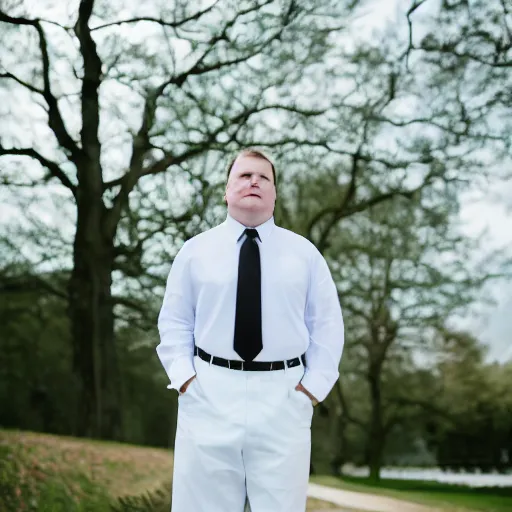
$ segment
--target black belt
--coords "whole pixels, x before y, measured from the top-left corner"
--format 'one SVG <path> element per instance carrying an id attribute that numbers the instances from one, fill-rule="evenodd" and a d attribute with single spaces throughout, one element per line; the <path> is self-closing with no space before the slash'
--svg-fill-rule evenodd
<path id="1" fill-rule="evenodd" d="M 301 361 L 305 367 L 305 355 L 284 361 L 267 362 L 251 361 L 229 360 L 214 356 L 212 356 L 200 348 L 195 346 L 194 354 L 201 358 L 201 359 L 214 365 L 236 370 L 247 371 L 268 371 L 281 370 L 285 369 L 285 364 L 287 368 L 292 368 L 300 365 Z"/>

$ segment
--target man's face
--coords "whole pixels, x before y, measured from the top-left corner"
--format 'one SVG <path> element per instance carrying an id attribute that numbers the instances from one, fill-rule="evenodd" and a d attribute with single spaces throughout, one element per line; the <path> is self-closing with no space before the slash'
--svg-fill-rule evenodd
<path id="1" fill-rule="evenodd" d="M 245 155 L 241 155 L 236 160 L 231 170 L 226 188 L 225 198 L 228 205 L 228 209 L 234 211 L 243 211 L 247 213 L 252 212 L 259 215 L 265 214 L 269 214 L 269 219 L 273 213 L 276 197 L 276 192 L 271 164 L 265 159 L 253 156 Z"/>

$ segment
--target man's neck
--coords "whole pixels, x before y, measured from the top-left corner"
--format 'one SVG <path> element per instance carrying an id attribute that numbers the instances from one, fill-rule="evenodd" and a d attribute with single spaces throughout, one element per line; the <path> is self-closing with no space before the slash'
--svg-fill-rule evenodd
<path id="1" fill-rule="evenodd" d="M 270 215 L 267 213 L 261 213 L 257 214 L 253 212 L 236 211 L 238 212 L 228 211 L 229 215 L 235 220 L 246 227 L 250 228 L 254 228 L 259 226 L 263 224 L 267 221 L 272 217 L 272 212 Z"/>

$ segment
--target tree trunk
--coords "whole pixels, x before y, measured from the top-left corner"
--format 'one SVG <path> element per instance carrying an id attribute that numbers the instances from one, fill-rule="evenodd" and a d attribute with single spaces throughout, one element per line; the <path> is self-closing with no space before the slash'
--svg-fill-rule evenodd
<path id="1" fill-rule="evenodd" d="M 69 286 L 69 312 L 71 324 L 74 353 L 74 367 L 78 382 L 77 434 L 81 436 L 110 439 L 120 439 L 121 433 L 120 375 L 114 337 L 114 319 L 111 289 L 113 262 L 113 242 L 102 234 L 101 224 L 103 215 L 103 205 L 101 201 L 97 205 L 94 200 L 78 203 L 78 216 L 74 247 L 74 264 Z"/>
<path id="2" fill-rule="evenodd" d="M 382 438 L 375 437 L 369 440 L 369 454 L 368 460 L 369 470 L 369 480 L 377 484 L 380 480 L 380 473 L 382 465 L 382 460 L 383 448 L 384 444 Z M 381 437 L 382 437 L 382 434 L 376 434 Z"/>
<path id="3" fill-rule="evenodd" d="M 382 420 L 382 402 L 380 384 L 380 368 L 372 368 L 369 374 L 369 378 L 371 402 L 371 412 L 368 445 L 368 464 L 370 472 L 369 477 L 372 482 L 378 482 L 380 479 L 380 472 L 382 464 L 382 460 L 385 438 L 385 432 Z"/>
<path id="4" fill-rule="evenodd" d="M 333 422 L 335 422 L 334 430 L 333 443 L 334 452 L 330 462 L 332 475 L 338 477 L 342 475 L 341 469 L 344 463 L 346 462 L 348 453 L 348 445 L 346 437 L 346 429 L 347 425 L 343 410 L 339 414 L 335 413 Z"/>

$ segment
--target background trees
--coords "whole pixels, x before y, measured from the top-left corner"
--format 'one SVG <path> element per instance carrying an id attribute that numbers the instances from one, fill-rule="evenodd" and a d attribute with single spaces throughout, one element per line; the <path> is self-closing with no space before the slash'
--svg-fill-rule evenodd
<path id="1" fill-rule="evenodd" d="M 462 193 L 477 185 L 502 183 L 510 153 L 510 133 L 509 14 L 502 1 L 449 3 L 413 2 L 402 18 L 404 31 L 395 30 L 370 38 L 360 37 L 359 2 L 316 1 L 314 7 L 296 0 L 231 3 L 223 0 L 196 5 L 179 0 L 138 5 L 83 0 L 61 10 L 44 3 L 30 9 L 22 2 L 0 2 L 0 110 L 0 174 L 5 222 L 1 224 L 0 314 L 5 320 L 2 341 L 4 403 L 14 396 L 0 424 L 153 444 L 172 443 L 174 399 L 165 393 L 165 379 L 154 355 L 156 315 L 170 263 L 183 241 L 223 219 L 222 193 L 228 154 L 242 146 L 259 144 L 273 151 L 279 164 L 278 223 L 310 238 L 326 257 L 336 278 L 347 323 L 347 345 L 340 384 L 320 410 L 317 426 L 337 452 L 322 457 L 337 467 L 346 459 L 369 463 L 375 478 L 386 454 L 386 442 L 400 429 L 416 429 L 420 437 L 428 405 L 445 415 L 450 402 L 434 404 L 425 399 L 424 388 L 439 384 L 432 376 L 449 370 L 430 359 L 444 350 L 438 336 L 453 316 L 481 297 L 481 285 L 502 270 L 497 259 L 487 258 L 485 266 L 456 226 Z M 451 429 L 448 423 L 433 428 L 438 454 Z"/>
<path id="2" fill-rule="evenodd" d="M 264 111 L 283 112 L 282 122 L 300 128 L 308 118 L 318 116 L 327 109 L 298 104 L 290 92 L 305 79 L 306 71 L 323 57 L 330 32 L 337 32 L 329 17 L 326 22 L 294 2 L 245 2 L 234 8 L 227 3 L 215 2 L 202 9 L 191 8 L 189 3 L 178 2 L 158 10 L 157 15 L 139 15 L 134 4 L 132 17 L 124 18 L 120 7 L 83 0 L 70 13 L 61 13 L 62 20 L 46 20 L 27 13 L 23 4 L 8 6 L 0 12 L 0 21 L 13 37 L 5 39 L 2 79 L 7 85 L 6 93 L 30 102 L 42 122 L 29 143 L 12 130 L 2 134 L 0 154 L 12 164 L 4 172 L 6 185 L 13 184 L 20 162 L 29 159 L 39 164 L 38 171 L 30 170 L 23 183 L 46 188 L 51 182 L 65 188 L 65 202 L 70 202 L 74 229 L 66 294 L 70 321 L 74 363 L 79 389 L 79 434 L 117 438 L 121 436 L 122 413 L 119 407 L 122 382 L 114 337 L 114 311 L 117 304 L 127 307 L 131 303 L 112 294 L 113 276 L 141 278 L 144 285 L 156 285 L 143 267 L 146 245 L 153 236 L 163 235 L 169 226 L 171 243 L 182 222 L 199 222 L 213 192 L 206 176 L 211 164 L 201 168 L 199 157 L 222 152 L 230 143 L 243 144 L 258 136 L 253 127 Z M 336 14 L 346 14 L 350 9 L 342 4 Z M 23 66 L 16 66 L 21 50 L 24 54 Z M 146 36 L 139 42 L 138 30 Z"/>

